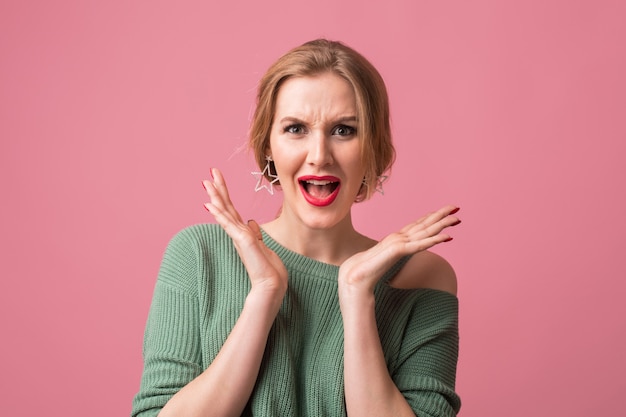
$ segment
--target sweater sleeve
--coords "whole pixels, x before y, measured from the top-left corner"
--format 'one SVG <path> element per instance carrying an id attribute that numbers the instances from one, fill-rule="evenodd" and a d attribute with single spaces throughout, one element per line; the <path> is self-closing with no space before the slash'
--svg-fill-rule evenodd
<path id="1" fill-rule="evenodd" d="M 451 417 L 456 416 L 461 406 L 460 399 L 455 391 L 456 365 L 457 367 L 459 337 L 458 330 L 458 298 L 442 291 L 428 290 L 420 293 L 412 309 L 405 327 L 401 347 L 392 370 L 392 377 L 418 417 Z"/>
<path id="2" fill-rule="evenodd" d="M 201 348 L 199 328 L 199 312 L 197 288 L 198 265 L 200 252 L 198 241 L 184 229 L 171 240 L 163 258 L 150 309 L 145 331 L 143 348 L 144 366 L 140 389 L 133 401 L 132 416 L 141 417 L 156 416 L 171 397 L 203 371 L 201 363 Z"/>

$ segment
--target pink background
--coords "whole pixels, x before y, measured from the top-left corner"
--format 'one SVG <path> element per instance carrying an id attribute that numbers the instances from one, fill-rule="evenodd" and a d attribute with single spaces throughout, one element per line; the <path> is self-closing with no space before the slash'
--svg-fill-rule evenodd
<path id="1" fill-rule="evenodd" d="M 0 387 L 2 416 L 76 415 L 103 416 L 127 415 L 140 378 L 143 329 L 161 256 L 170 237 L 186 225 L 213 221 L 202 207 L 205 197 L 200 183 L 212 166 L 223 168 L 243 217 L 267 221 L 276 211 L 281 197 L 253 193 L 252 157 L 240 148 L 245 141 L 257 80 L 272 61 L 289 48 L 319 36 L 340 39 L 364 53 L 381 70 L 390 91 L 398 158 L 384 195 L 357 207 L 356 224 L 377 238 L 446 203 L 460 204 L 463 221 L 452 243 L 436 249 L 453 263 L 459 276 L 462 339 L 458 381 L 463 416 L 557 416 L 617 415 L 623 408 L 626 367 L 625 248 L 626 36 L 625 1 L 452 1 L 388 0 L 374 6 L 355 0 L 224 2 L 178 1 L 11 1 L 0 3 L 0 129 L 1 243 L 0 324 L 2 329 Z"/>

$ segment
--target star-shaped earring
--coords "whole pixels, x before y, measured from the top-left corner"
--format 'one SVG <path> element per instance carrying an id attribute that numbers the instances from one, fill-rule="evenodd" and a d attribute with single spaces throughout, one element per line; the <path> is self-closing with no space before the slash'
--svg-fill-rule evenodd
<path id="1" fill-rule="evenodd" d="M 257 171 L 250 173 L 257 178 L 257 182 L 255 188 L 255 193 L 264 188 L 272 195 L 274 194 L 274 190 L 273 185 L 280 180 L 277 175 L 271 173 L 271 165 L 272 159 L 269 155 L 265 157 L 267 162 L 262 172 Z M 267 180 L 269 176 L 271 180 Z"/>
<path id="2" fill-rule="evenodd" d="M 379 194 L 384 195 L 383 183 L 388 179 L 388 176 L 384 175 L 380 175 L 382 176 L 378 176 L 377 179 L 375 191 L 381 193 Z"/>

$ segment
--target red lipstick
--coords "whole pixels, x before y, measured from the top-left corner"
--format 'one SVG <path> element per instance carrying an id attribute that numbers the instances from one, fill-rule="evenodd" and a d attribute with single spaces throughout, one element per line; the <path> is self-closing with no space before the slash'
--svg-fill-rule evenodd
<path id="1" fill-rule="evenodd" d="M 340 188 L 340 181 L 337 177 L 331 176 L 320 176 L 307 175 L 298 178 L 299 186 L 304 198 L 308 203 L 317 207 L 323 207 L 328 206 L 333 203 L 338 195 Z"/>

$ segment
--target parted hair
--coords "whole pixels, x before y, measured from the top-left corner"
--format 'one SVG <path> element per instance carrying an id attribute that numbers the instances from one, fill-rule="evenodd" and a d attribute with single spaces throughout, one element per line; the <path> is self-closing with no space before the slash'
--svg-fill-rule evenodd
<path id="1" fill-rule="evenodd" d="M 291 50 L 276 61 L 261 78 L 258 89 L 256 107 L 250 129 L 249 146 L 253 151 L 258 165 L 262 169 L 267 162 L 266 157 L 269 150 L 270 134 L 275 113 L 276 98 L 281 85 L 288 79 L 294 77 L 308 77 L 330 72 L 344 78 L 352 87 L 356 96 L 357 116 L 357 134 L 362 142 L 361 155 L 365 170 L 364 184 L 356 201 L 360 201 L 369 198 L 375 190 L 378 177 L 390 168 L 395 158 L 395 152 L 392 142 L 388 94 L 382 77 L 373 65 L 358 52 L 340 42 L 318 39 L 306 43 Z"/>

